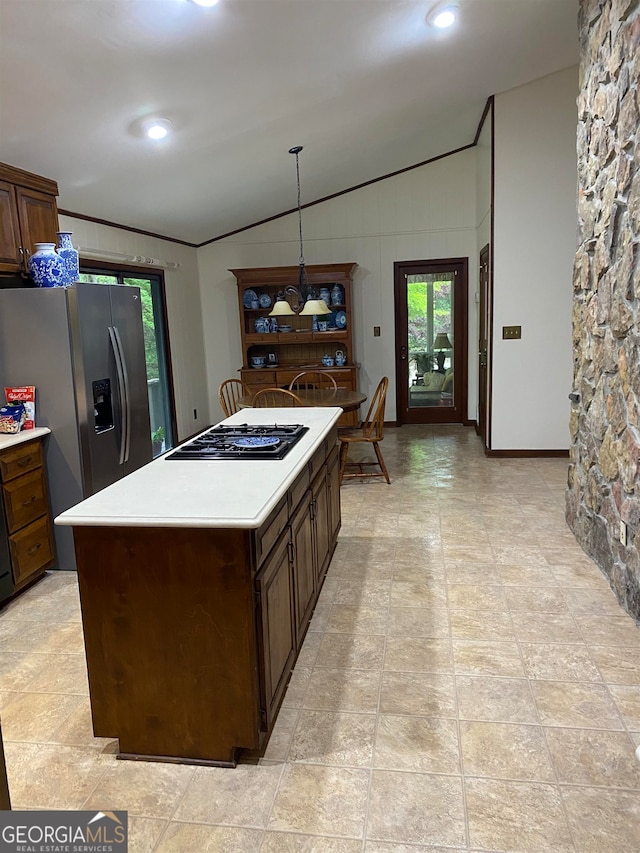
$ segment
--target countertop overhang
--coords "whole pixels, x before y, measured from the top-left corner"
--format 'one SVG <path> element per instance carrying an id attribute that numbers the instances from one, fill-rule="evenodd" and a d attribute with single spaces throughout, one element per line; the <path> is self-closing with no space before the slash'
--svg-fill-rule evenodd
<path id="1" fill-rule="evenodd" d="M 310 429 L 282 460 L 168 460 L 165 454 L 59 515 L 54 524 L 70 526 L 106 526 L 225 528 L 256 528 L 262 524 L 296 478 L 312 455 L 337 422 L 342 413 L 341 407 L 307 408 L 245 409 L 220 422 L 224 424 L 273 424 L 302 423 Z"/>
<path id="2" fill-rule="evenodd" d="M 50 433 L 50 429 L 46 427 L 38 427 L 21 431 L 17 433 L 4 433 L 0 434 L 0 452 L 21 443 L 39 438 Z"/>

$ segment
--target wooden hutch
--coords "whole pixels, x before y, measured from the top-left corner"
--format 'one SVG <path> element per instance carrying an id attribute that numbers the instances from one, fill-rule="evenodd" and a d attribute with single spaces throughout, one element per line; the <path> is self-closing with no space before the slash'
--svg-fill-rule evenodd
<path id="1" fill-rule="evenodd" d="M 256 331 L 256 321 L 268 316 L 278 296 L 286 285 L 298 285 L 299 266 L 235 269 L 230 270 L 237 279 L 243 365 L 240 370 L 242 380 L 252 392 L 268 387 L 288 387 L 293 378 L 303 370 L 319 370 L 331 374 L 340 388 L 352 391 L 358 391 L 357 378 L 358 365 L 354 362 L 352 300 L 352 276 L 356 263 L 306 265 L 308 285 L 319 299 L 321 287 L 331 291 L 337 283 L 341 289 L 344 298 L 341 304 L 329 304 L 332 314 L 318 319 L 328 321 L 330 327 L 325 331 L 313 330 L 313 317 L 296 315 L 279 319 L 279 326 L 286 322 L 292 326 L 291 331 Z M 325 367 L 322 363 L 323 356 L 328 355 L 334 358 L 337 351 L 343 352 L 347 362 L 342 366 Z M 355 426 L 358 422 L 358 411 L 342 414 L 338 426 Z M 264 356 L 266 360 L 264 368 L 251 367 L 252 356 Z M 253 291 L 257 298 L 258 307 L 251 307 L 253 299 L 247 297 L 247 291 Z"/>

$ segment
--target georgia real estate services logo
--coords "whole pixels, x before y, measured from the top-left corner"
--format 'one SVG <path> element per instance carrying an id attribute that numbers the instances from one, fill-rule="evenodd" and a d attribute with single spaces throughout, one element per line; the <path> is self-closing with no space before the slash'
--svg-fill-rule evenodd
<path id="1" fill-rule="evenodd" d="M 0 811 L 0 853 L 128 853 L 128 813 L 124 811 Z"/>

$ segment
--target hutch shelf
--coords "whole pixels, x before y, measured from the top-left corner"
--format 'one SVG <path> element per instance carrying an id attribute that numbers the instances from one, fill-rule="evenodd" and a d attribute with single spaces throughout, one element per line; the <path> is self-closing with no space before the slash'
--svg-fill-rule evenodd
<path id="1" fill-rule="evenodd" d="M 332 374 L 339 388 L 356 391 L 358 365 L 354 362 L 352 300 L 352 276 L 356 263 L 306 266 L 308 285 L 319 299 L 321 289 L 325 288 L 330 292 L 338 285 L 342 294 L 341 303 L 329 303 L 332 314 L 317 318 L 328 322 L 327 330 L 313 330 L 313 317 L 296 315 L 278 318 L 277 330 L 262 331 L 262 320 L 268 316 L 278 296 L 286 285 L 298 286 L 299 266 L 273 267 L 230 270 L 237 280 L 243 365 L 240 369 L 241 377 L 252 393 L 266 387 L 288 387 L 293 378 L 303 370 L 318 370 Z M 343 414 L 338 422 L 338 426 L 356 426 L 360 415 L 357 411 Z M 342 352 L 346 360 L 343 366 L 325 367 L 322 362 L 324 356 L 335 358 L 337 352 Z M 252 356 L 263 356 L 266 360 L 263 368 L 252 367 Z M 279 329 L 284 324 L 290 325 L 290 332 Z"/>

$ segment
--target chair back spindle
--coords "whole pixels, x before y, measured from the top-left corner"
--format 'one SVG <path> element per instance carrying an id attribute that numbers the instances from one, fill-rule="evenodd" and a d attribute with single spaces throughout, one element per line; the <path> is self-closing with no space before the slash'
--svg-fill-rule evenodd
<path id="1" fill-rule="evenodd" d="M 250 394 L 248 387 L 241 381 L 237 379 L 228 379 L 221 383 L 219 390 L 219 401 L 222 409 L 226 417 L 228 417 L 240 410 L 239 399 Z"/>
<path id="2" fill-rule="evenodd" d="M 253 402 L 253 407 L 264 407 L 268 408 L 277 407 L 298 407 L 304 405 L 299 397 L 294 393 L 286 389 L 278 388 L 266 388 L 259 391 L 254 395 Z"/>

